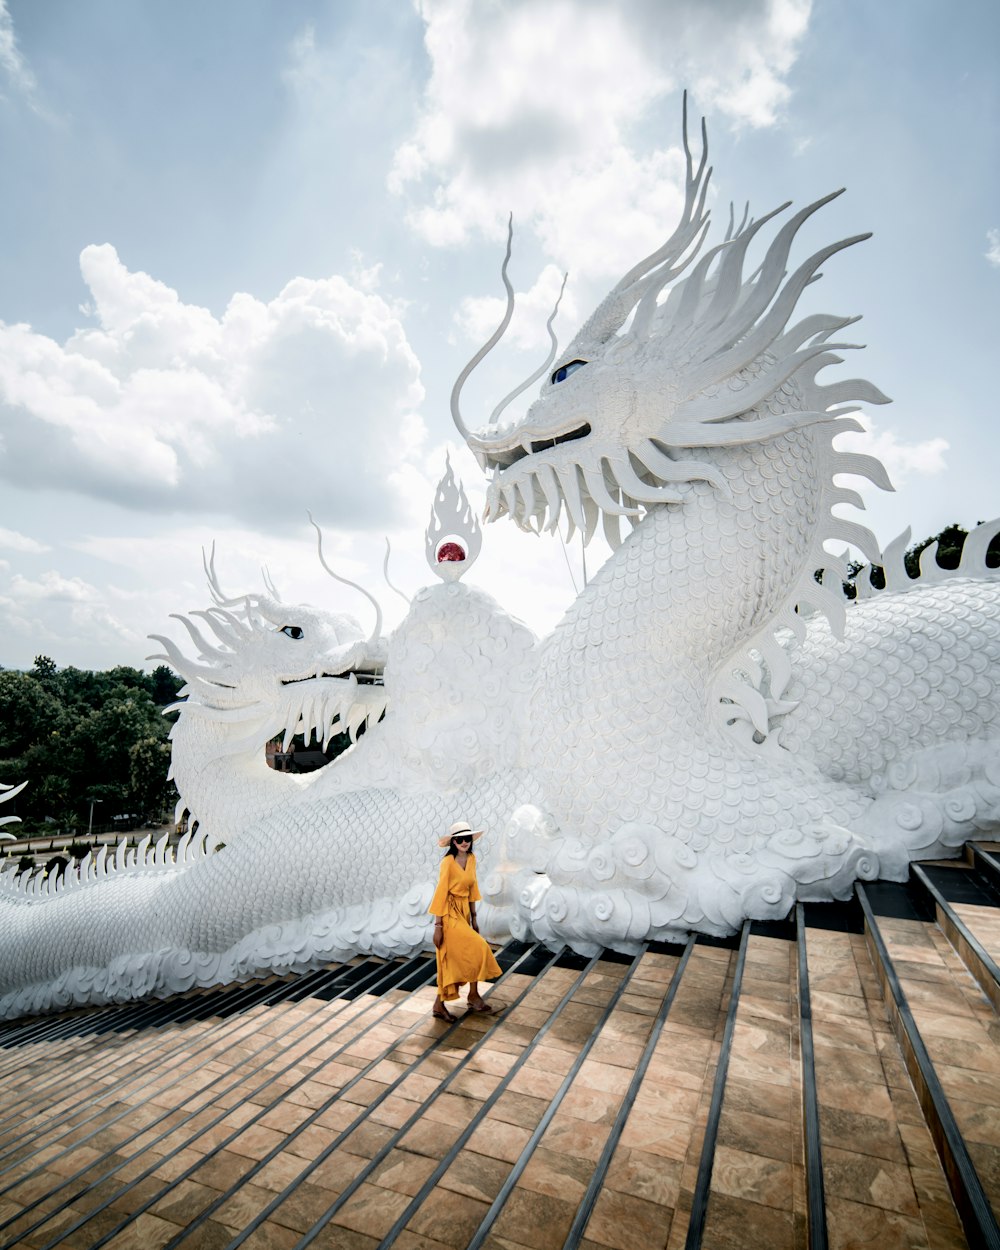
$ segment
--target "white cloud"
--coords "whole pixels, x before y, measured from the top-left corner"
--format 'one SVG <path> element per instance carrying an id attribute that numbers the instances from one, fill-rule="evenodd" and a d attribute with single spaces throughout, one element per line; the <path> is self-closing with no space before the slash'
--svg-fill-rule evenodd
<path id="1" fill-rule="evenodd" d="M 893 484 L 898 488 L 912 476 L 935 476 L 946 468 L 945 454 L 950 448 L 948 441 L 938 437 L 911 444 L 900 439 L 892 429 L 879 429 L 867 414 L 859 412 L 853 416 L 865 427 L 863 431 L 843 434 L 836 439 L 836 448 L 841 451 L 867 454 L 875 457 L 883 463 Z"/>
<path id="2" fill-rule="evenodd" d="M 99 588 L 77 576 L 68 577 L 51 568 L 34 580 L 15 572 L 4 584 L 0 593 L 0 628 L 5 639 L 5 650 L 14 663 L 26 668 L 34 655 L 43 652 L 51 654 L 58 664 L 73 662 L 93 663 L 95 667 L 106 667 L 123 662 L 136 662 L 141 654 L 138 646 L 140 634 L 114 609 L 114 592 Z"/>
<path id="3" fill-rule="evenodd" d="M 41 553 L 51 550 L 48 546 L 16 531 L 0 527 L 0 548 L 26 553 Z"/>
<path id="4" fill-rule="evenodd" d="M 29 98 L 33 95 L 36 85 L 34 77 L 19 48 L 6 0 L 0 0 L 0 69 L 7 81 L 15 91 Z"/>
<path id="5" fill-rule="evenodd" d="M 985 254 L 986 258 L 992 266 L 1000 267 L 1000 229 L 993 228 L 987 231 L 988 248 Z"/>
<path id="6" fill-rule="evenodd" d="M 545 325 L 552 312 L 559 294 L 563 276 L 554 265 L 548 265 L 542 270 L 533 286 L 527 292 L 515 292 L 516 303 L 514 316 L 504 339 L 505 347 L 512 347 L 537 354 L 541 346 L 548 343 Z M 501 297 L 464 297 L 453 318 L 463 337 L 478 344 L 485 342 L 492 334 L 503 317 L 507 301 Z M 578 317 L 572 291 L 567 288 L 560 305 L 557 323 L 573 323 Z"/>
<path id="7" fill-rule="evenodd" d="M 560 265 L 571 261 L 577 272 L 615 273 L 627 266 L 644 247 L 655 247 L 678 210 L 682 161 L 676 147 L 636 154 L 629 134 L 680 82 L 690 84 L 698 107 L 715 108 L 737 125 L 772 125 L 790 95 L 785 81 L 808 25 L 811 0 L 690 0 L 665 6 L 660 0 L 625 0 L 613 6 L 584 0 L 515 0 L 485 7 L 466 0 L 422 0 L 419 7 L 426 25 L 425 41 L 432 67 L 423 108 L 412 134 L 396 151 L 388 186 L 409 199 L 411 225 L 433 245 L 455 245 L 477 232 L 501 238 L 505 213 L 513 206 L 517 220 L 528 221 Z M 600 254 L 588 254 L 594 219 L 618 225 L 603 234 Z"/>
<path id="8" fill-rule="evenodd" d="M 416 411 L 423 398 L 419 367 L 396 310 L 373 289 L 378 274 L 367 270 L 361 290 L 339 275 L 323 279 L 295 278 L 269 303 L 247 294 L 234 294 L 221 318 L 182 301 L 175 291 L 146 274 L 129 272 L 111 245 L 85 247 L 80 262 L 98 326 L 77 331 L 62 345 L 24 325 L 0 325 L 0 411 L 5 427 L 0 474 L 23 486 L 69 488 L 144 510 L 204 508 L 223 514 L 270 518 L 275 526 L 310 506 L 329 521 L 361 525 L 394 509 L 389 472 L 421 445 L 425 431 Z"/>
<path id="9" fill-rule="evenodd" d="M 15 598 L 22 603 L 46 600 L 53 600 L 61 602 L 92 602 L 100 599 L 100 592 L 93 586 L 85 582 L 80 577 L 65 578 L 54 570 L 48 570 L 36 581 L 32 581 L 18 574 L 12 576 L 10 588 Z"/>
<path id="10" fill-rule="evenodd" d="M 8 5 L 7 0 L 0 0 L 0 82 L 7 87 L 9 95 L 0 88 L 0 101 L 12 96 L 25 105 L 38 117 L 49 124 L 62 125 L 62 119 L 54 114 L 42 102 L 35 77 L 20 48 Z"/>

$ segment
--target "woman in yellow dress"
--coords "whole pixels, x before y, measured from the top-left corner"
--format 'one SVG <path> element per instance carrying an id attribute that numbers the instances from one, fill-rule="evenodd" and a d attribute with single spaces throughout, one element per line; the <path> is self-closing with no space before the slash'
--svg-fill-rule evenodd
<path id="1" fill-rule="evenodd" d="M 438 993 L 433 1009 L 436 1018 L 448 1021 L 455 1020 L 444 1004 L 458 998 L 460 985 L 469 983 L 468 1008 L 473 1011 L 488 1013 L 494 1010 L 479 994 L 478 981 L 494 979 L 502 974 L 488 943 L 479 934 L 475 905 L 481 898 L 476 877 L 476 859 L 470 848 L 482 835 L 482 831 L 473 831 L 468 823 L 460 821 L 452 825 L 447 835 L 438 839 L 439 846 L 448 848 L 441 865 L 439 881 L 428 912 L 435 916 L 434 941 L 437 955 Z"/>

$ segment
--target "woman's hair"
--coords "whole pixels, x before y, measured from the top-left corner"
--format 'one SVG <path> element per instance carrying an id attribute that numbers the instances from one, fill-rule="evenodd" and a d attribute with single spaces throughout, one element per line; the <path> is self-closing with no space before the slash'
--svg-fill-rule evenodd
<path id="1" fill-rule="evenodd" d="M 443 858 L 453 857 L 457 856 L 458 850 L 456 843 L 456 839 L 452 837 Z M 470 841 L 469 854 L 472 854 L 472 846 L 475 844 Z M 460 837 L 468 837 L 468 835 L 457 835 Z"/>

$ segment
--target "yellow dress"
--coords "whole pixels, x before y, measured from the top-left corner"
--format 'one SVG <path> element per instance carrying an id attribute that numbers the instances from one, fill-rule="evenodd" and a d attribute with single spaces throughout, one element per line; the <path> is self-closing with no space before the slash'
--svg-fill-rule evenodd
<path id="1" fill-rule="evenodd" d="M 481 900 L 476 877 L 475 856 L 469 852 L 465 869 L 461 868 L 454 856 L 448 855 L 442 860 L 438 884 L 429 909 L 430 914 L 443 918 L 443 940 L 437 952 L 438 993 L 443 1001 L 455 1000 L 459 995 L 459 987 L 463 984 L 493 979 L 501 975 L 501 970 L 488 943 L 470 925 L 470 903 Z"/>

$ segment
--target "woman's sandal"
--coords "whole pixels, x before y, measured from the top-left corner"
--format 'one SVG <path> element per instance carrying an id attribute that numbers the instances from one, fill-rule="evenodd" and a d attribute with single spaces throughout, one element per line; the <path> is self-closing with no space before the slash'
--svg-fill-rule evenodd
<path id="1" fill-rule="evenodd" d="M 484 1014 L 495 1014 L 498 1009 L 499 1004 L 495 1006 L 488 1003 L 482 998 L 475 1002 L 471 1001 L 467 1001 L 467 1008 L 471 1011 Z"/>
<path id="2" fill-rule="evenodd" d="M 436 1007 L 431 1009 L 433 1018 L 448 1022 L 454 1022 L 456 1018 L 443 1006 L 439 1011 Z"/>

